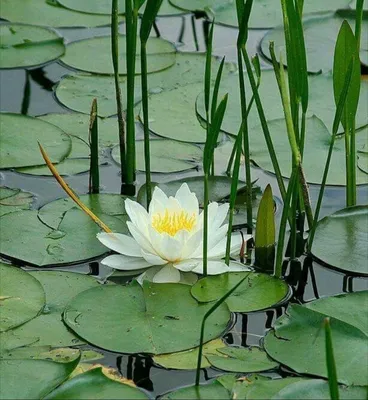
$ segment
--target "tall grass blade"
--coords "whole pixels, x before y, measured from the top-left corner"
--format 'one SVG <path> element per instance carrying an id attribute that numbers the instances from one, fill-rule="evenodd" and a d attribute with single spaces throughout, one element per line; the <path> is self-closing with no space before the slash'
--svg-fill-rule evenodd
<path id="1" fill-rule="evenodd" d="M 333 348 L 331 327 L 330 324 L 330 318 L 325 318 L 324 321 L 325 334 L 326 352 L 326 361 L 327 367 L 330 396 L 331 400 L 339 400 L 339 392 L 337 374 L 336 366 Z"/>
<path id="2" fill-rule="evenodd" d="M 78 197 L 67 184 L 64 180 L 60 175 L 54 165 L 53 165 L 46 152 L 40 143 L 38 143 L 42 155 L 49 169 L 53 175 L 60 185 L 71 199 L 94 221 L 101 229 L 108 233 L 112 233 L 112 230 L 99 219 Z"/>
<path id="3" fill-rule="evenodd" d="M 119 133 L 119 144 L 121 164 L 121 180 L 122 186 L 126 181 L 126 146 L 125 123 L 121 95 L 121 91 L 119 81 L 119 61 L 118 38 L 119 34 L 118 29 L 119 24 L 118 17 L 119 13 L 118 8 L 118 0 L 112 0 L 111 23 L 111 38 L 112 58 L 114 73 L 115 92 L 116 96 L 117 110 L 118 123 Z"/>
<path id="4" fill-rule="evenodd" d="M 352 206 L 356 204 L 356 156 L 355 133 L 355 118 L 359 101 L 361 80 L 360 71 L 360 62 L 356 39 L 349 23 L 345 20 L 342 24 L 338 36 L 335 48 L 333 72 L 333 87 L 336 107 L 338 104 L 345 81 L 346 73 L 349 67 L 350 61 L 353 57 L 353 68 L 351 81 L 343 113 L 341 119 L 345 134 L 345 149 L 346 171 L 346 206 Z"/>
<path id="5" fill-rule="evenodd" d="M 90 161 L 90 172 L 89 193 L 95 194 L 99 193 L 100 182 L 99 169 L 99 149 L 98 128 L 97 105 L 97 99 L 95 98 L 92 102 L 90 117 L 89 130 L 89 140 L 91 152 Z"/>
<path id="6" fill-rule="evenodd" d="M 144 42 L 145 44 L 148 40 L 151 31 L 163 0 L 147 0 L 145 9 L 141 22 L 140 33 L 140 37 L 141 43 Z"/>
<path id="7" fill-rule="evenodd" d="M 308 251 L 311 252 L 316 229 L 323 198 L 326 183 L 333 151 L 335 141 L 336 137 L 340 124 L 347 97 L 348 92 L 350 85 L 352 77 L 353 65 L 354 61 L 351 59 L 348 70 L 346 73 L 344 85 L 342 90 L 340 96 L 336 110 L 333 124 L 331 140 L 325 166 L 322 180 L 315 211 L 313 225 L 310 231 L 308 239 Z"/>
<path id="8" fill-rule="evenodd" d="M 248 274 L 243 278 L 232 288 L 222 297 L 208 310 L 204 316 L 202 321 L 201 328 L 199 344 L 199 349 L 197 361 L 196 376 L 195 381 L 195 385 L 198 386 L 200 382 L 200 376 L 201 362 L 203 351 L 203 341 L 204 337 L 205 325 L 206 321 L 213 312 L 244 282 L 248 277 L 250 275 Z"/>
<path id="9" fill-rule="evenodd" d="M 25 70 L 25 81 L 23 93 L 23 97 L 21 107 L 21 114 L 26 115 L 28 114 L 29 105 L 30 103 L 31 90 L 30 79 L 30 72 L 27 70 Z"/>
<path id="10" fill-rule="evenodd" d="M 361 37 L 361 33 L 363 14 L 363 10 L 364 0 L 356 0 L 356 11 L 355 32 L 355 36 L 357 43 L 357 48 L 359 52 L 360 47 Z"/>
<path id="11" fill-rule="evenodd" d="M 275 241 L 276 235 L 275 228 L 274 205 L 272 190 L 271 186 L 267 185 L 258 208 L 255 237 L 255 260 L 254 264 L 261 269 L 267 271 L 274 271 L 275 251 Z"/>

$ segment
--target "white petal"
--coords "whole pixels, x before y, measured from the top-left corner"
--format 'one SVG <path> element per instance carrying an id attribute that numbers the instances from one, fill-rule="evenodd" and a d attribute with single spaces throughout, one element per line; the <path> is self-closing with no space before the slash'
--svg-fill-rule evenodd
<path id="1" fill-rule="evenodd" d="M 195 194 L 196 193 L 191 192 L 187 184 L 183 183 L 176 193 L 175 197 L 178 201 L 182 208 L 187 211 L 190 215 L 194 214 L 196 216 L 198 215 L 199 207 L 198 199 L 197 198 Z"/>
<path id="2" fill-rule="evenodd" d="M 187 259 L 173 264 L 175 268 L 179 269 L 180 271 L 187 272 L 191 271 L 197 267 L 202 263 L 202 260 Z"/>
<path id="3" fill-rule="evenodd" d="M 191 258 L 197 253 L 197 249 L 199 249 L 203 247 L 203 242 L 202 244 L 203 238 L 203 230 L 201 229 L 196 232 L 191 236 L 189 238 L 185 243 L 184 247 L 182 251 L 182 259 L 186 259 Z"/>
<path id="4" fill-rule="evenodd" d="M 216 202 L 210 202 L 208 206 L 208 220 L 210 225 L 210 221 L 214 220 L 216 217 L 218 209 L 218 203 Z M 198 218 L 198 229 L 200 229 L 203 227 L 203 223 L 204 211 L 202 211 Z"/>
<path id="5" fill-rule="evenodd" d="M 228 224 L 222 226 L 216 230 L 212 230 L 208 232 L 208 238 L 207 247 L 208 251 L 210 250 L 218 244 L 226 236 L 228 228 Z M 203 243 L 202 243 L 191 256 L 193 258 L 203 258 Z"/>
<path id="6" fill-rule="evenodd" d="M 152 265 L 142 258 L 123 256 L 125 255 L 112 255 L 105 258 L 101 261 L 101 264 L 108 266 L 115 269 L 124 270 L 138 270 L 140 269 L 147 268 Z"/>
<path id="7" fill-rule="evenodd" d="M 107 233 L 103 232 L 97 234 L 97 239 L 103 244 L 107 247 L 114 251 L 128 256 L 137 257 L 141 257 L 141 251 L 140 247 L 136 241 L 131 237 L 123 234 L 115 233 Z"/>
<path id="8" fill-rule="evenodd" d="M 210 275 L 216 275 L 230 271 L 229 267 L 226 265 L 224 261 L 218 260 L 208 260 L 207 263 L 207 274 Z M 191 271 L 199 274 L 203 274 L 203 260 L 200 260 L 200 262 L 198 266 Z"/>
<path id="9" fill-rule="evenodd" d="M 140 231 L 134 224 L 129 221 L 127 221 L 127 226 L 131 234 L 141 248 L 149 252 L 155 253 L 153 247 L 150 242 L 149 238 Z"/>
<path id="10" fill-rule="evenodd" d="M 223 203 L 225 204 L 222 204 L 218 207 L 216 215 L 214 219 L 209 219 L 209 226 L 213 227 L 212 228 L 212 229 L 216 229 L 221 226 L 225 219 L 228 213 L 229 208 L 229 204 L 227 203 Z"/>
<path id="11" fill-rule="evenodd" d="M 171 265 L 168 265 L 164 267 L 153 277 L 153 282 L 158 283 L 176 283 L 180 281 L 180 272 L 175 268 Z"/>
<path id="12" fill-rule="evenodd" d="M 160 253 L 164 259 L 173 262 L 181 259 L 182 249 L 183 249 L 184 243 L 180 240 L 182 237 L 181 235 L 177 235 L 178 239 L 175 238 L 165 233 L 164 232 L 161 236 L 160 249 Z"/>
<path id="13" fill-rule="evenodd" d="M 125 202 L 125 209 L 132 223 L 141 229 L 147 226 L 149 221 L 148 214 L 144 207 L 135 201 L 129 200 L 131 199 L 126 199 Z"/>
<path id="14" fill-rule="evenodd" d="M 166 208 L 168 209 L 169 213 L 180 213 L 182 210 L 181 206 L 177 199 L 171 196 L 170 196 L 167 203 Z"/>
<path id="15" fill-rule="evenodd" d="M 225 236 L 217 245 L 211 248 L 208 252 L 208 258 L 221 258 L 225 257 L 226 251 L 227 240 L 227 236 Z M 230 253 L 231 254 L 237 253 L 238 256 L 242 245 L 242 237 L 240 233 L 235 233 L 237 234 L 232 234 L 231 240 Z"/>
<path id="16" fill-rule="evenodd" d="M 162 265 L 167 264 L 168 261 L 155 254 L 149 252 L 145 252 L 143 249 L 141 250 L 143 258 L 150 264 L 148 265 Z"/>
<path id="17" fill-rule="evenodd" d="M 166 206 L 168 199 L 166 195 L 160 188 L 156 186 L 153 192 L 153 194 L 151 202 L 149 208 L 149 213 L 150 219 L 154 214 L 158 213 L 162 213 Z"/>
<path id="18" fill-rule="evenodd" d="M 242 272 L 253 271 L 253 269 L 248 266 L 245 265 L 239 262 L 231 261 L 230 260 L 229 267 L 229 271 L 232 272 Z"/>

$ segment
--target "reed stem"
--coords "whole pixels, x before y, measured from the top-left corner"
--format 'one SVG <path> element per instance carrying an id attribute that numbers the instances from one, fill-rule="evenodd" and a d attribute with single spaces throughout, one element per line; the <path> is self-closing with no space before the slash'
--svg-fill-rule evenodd
<path id="1" fill-rule="evenodd" d="M 330 324 L 330 318 L 325 318 L 324 320 L 325 334 L 326 362 L 328 374 L 328 379 L 330 394 L 330 398 L 334 400 L 339 400 L 339 392 L 336 365 L 333 348 L 331 327 Z"/>
<path id="2" fill-rule="evenodd" d="M 95 97 L 92 102 L 90 117 L 89 132 L 89 139 L 91 152 L 90 161 L 90 176 L 89 193 L 98 194 L 100 185 L 99 168 L 99 152 L 98 133 L 97 100 Z"/>

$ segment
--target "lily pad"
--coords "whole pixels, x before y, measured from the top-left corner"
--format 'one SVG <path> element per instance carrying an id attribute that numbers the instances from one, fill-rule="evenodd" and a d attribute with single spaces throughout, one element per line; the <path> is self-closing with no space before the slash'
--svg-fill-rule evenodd
<path id="1" fill-rule="evenodd" d="M 14 349 L 16 349 L 36 343 L 38 341 L 38 337 L 19 337 L 15 335 L 14 334 L 13 330 L 11 330 L 4 332 L 0 332 L 0 354 L 8 352 Z"/>
<path id="2" fill-rule="evenodd" d="M 1 308 L 0 327 L 0 331 L 3 332 L 16 327 L 36 317 L 41 311 L 45 304 L 45 293 L 39 281 L 26 272 L 16 267 L 0 263 L 0 304 Z"/>
<path id="3" fill-rule="evenodd" d="M 77 11 L 85 13 L 96 14 L 106 14 L 111 15 L 112 0 L 100 0 L 96 2 L 88 0 L 57 0 L 61 5 L 67 8 Z M 125 0 L 118 0 L 118 7 L 119 13 L 125 13 Z"/>
<path id="4" fill-rule="evenodd" d="M 71 158 L 66 158 L 66 159 L 56 165 L 55 165 L 59 174 L 62 176 L 66 176 L 75 175 L 81 173 L 86 172 L 90 170 L 90 159 L 84 158 L 77 159 Z M 16 171 L 23 174 L 39 176 L 52 176 L 52 174 L 47 166 L 37 166 L 35 167 L 31 167 L 17 168 Z"/>
<path id="5" fill-rule="evenodd" d="M 170 0 L 171 3 L 176 7 L 183 10 L 188 11 L 194 12 L 197 11 L 205 11 L 205 9 L 211 8 L 224 7 L 232 3 L 232 0 Z"/>
<path id="6" fill-rule="evenodd" d="M 165 368 L 171 369 L 188 370 L 196 369 L 197 365 L 198 353 L 198 347 L 192 349 L 180 352 L 174 353 L 169 354 L 157 355 L 153 357 L 153 361 L 157 364 Z M 207 343 L 203 347 L 203 354 L 201 364 L 201 368 L 207 368 L 211 366 L 206 357 L 211 354 L 215 354 L 218 348 L 223 348 L 224 342 L 220 339 L 216 339 Z"/>
<path id="7" fill-rule="evenodd" d="M 239 347 L 229 347 L 217 348 L 217 354 L 212 354 L 206 355 L 206 357 L 212 366 L 219 369 L 230 372 L 242 372 L 244 373 L 264 371 L 276 368 L 278 364 L 270 359 L 264 351 L 257 347 L 251 347 L 247 348 Z"/>
<path id="8" fill-rule="evenodd" d="M 200 148 L 194 145 L 170 140 L 151 140 L 150 145 L 150 152 L 151 172 L 168 173 L 178 172 L 196 168 L 201 161 L 203 152 Z M 145 171 L 144 150 L 144 141 L 136 141 L 136 168 L 141 171 Z M 118 163 L 120 163 L 120 159 L 119 146 L 115 146 L 112 151 L 112 158 Z"/>
<path id="9" fill-rule="evenodd" d="M 86 114 L 90 113 L 91 102 L 93 98 L 97 98 L 98 104 L 98 116 L 105 117 L 117 114 L 116 104 L 115 85 L 113 77 L 84 74 L 76 74 L 67 76 L 61 80 L 56 89 L 56 97 L 62 104 L 69 108 Z M 150 93 L 154 94 L 181 86 L 203 81 L 203 76 L 205 65 L 205 55 L 196 53 L 177 53 L 175 62 L 170 68 L 157 72 L 148 75 L 148 84 Z M 123 108 L 126 109 L 126 78 L 120 75 L 120 82 L 122 97 Z M 137 104 L 141 99 L 141 94 L 140 79 L 138 76 L 135 81 L 135 99 Z M 224 76 L 234 71 L 237 68 L 231 63 L 225 63 L 223 72 Z M 214 71 L 217 70 L 219 63 L 218 59 L 214 58 L 212 64 Z M 216 72 L 212 72 L 214 77 Z"/>
<path id="10" fill-rule="evenodd" d="M 6 113 L 2 113 L 0 120 L 0 168 L 11 168 L 31 166 L 44 165 L 45 163 L 39 150 L 38 141 L 43 145 L 53 163 L 61 162 L 69 153 L 71 149 L 71 139 L 59 128 L 49 123 L 30 117 L 18 114 Z"/>
<path id="11" fill-rule="evenodd" d="M 331 326 L 335 360 L 337 368 L 337 377 L 339 382 L 346 385 L 367 385 L 368 367 L 366 362 L 367 324 L 368 317 L 365 305 L 367 301 L 368 291 L 336 296 L 333 301 L 329 298 L 317 301 L 315 307 L 313 302 L 308 304 L 307 307 L 294 304 L 288 307 L 287 314 L 277 320 L 272 331 L 268 333 L 265 339 L 265 349 L 272 358 L 300 373 L 305 373 L 316 376 L 327 377 L 325 346 L 325 339 L 321 329 L 325 317 L 331 316 Z M 363 332 L 360 327 L 365 327 Z"/>
<path id="12" fill-rule="evenodd" d="M 20 260 L 25 263 L 38 266 L 46 266 L 75 263 L 94 258 L 105 254 L 107 249 L 96 239 L 96 235 L 100 230 L 98 226 L 83 212 L 76 208 L 72 208 L 63 215 L 63 218 L 57 229 L 52 229 L 45 225 L 39 220 L 37 211 L 27 211 L 12 213 L 3 216 L 0 220 L 1 227 L 0 234 L 1 245 L 0 250 L 1 255 Z M 127 232 L 126 224 L 119 219 L 108 215 L 104 215 L 100 217 L 112 230 L 120 232 Z"/>
<path id="13" fill-rule="evenodd" d="M 68 326 L 84 339 L 94 345 L 111 351 L 127 353 L 143 353 L 158 354 L 174 352 L 192 348 L 198 345 L 201 321 L 210 306 L 198 304 L 190 294 L 190 286 L 178 284 L 157 284 L 144 282 L 142 287 L 134 281 L 130 286 L 106 286 L 89 290 L 77 295 L 66 308 L 64 314 L 64 320 Z M 206 326 L 205 341 L 208 341 L 220 335 L 227 326 L 230 316 L 227 306 L 223 304 L 209 318 Z M 180 302 L 167 301 L 175 297 L 180 298 Z M 91 303 L 95 304 L 91 309 Z"/>
<path id="14" fill-rule="evenodd" d="M 0 359 L 16 360 L 29 359 L 49 360 L 52 361 L 65 363 L 79 358 L 81 354 L 79 349 L 65 348 L 53 349 L 49 346 L 35 346 L 33 347 L 27 347 L 15 349 L 4 353 L 0 354 Z"/>
<path id="15" fill-rule="evenodd" d="M 120 219 L 126 221 L 125 200 L 127 197 L 119 194 L 101 193 L 99 194 L 88 194 L 79 196 L 80 200 L 95 214 L 103 219 L 103 215 L 109 215 Z M 62 222 L 64 214 L 71 209 L 75 207 L 74 201 L 68 197 L 66 198 L 62 198 L 48 203 L 39 209 L 38 214 L 39 219 L 50 228 L 57 229 L 60 223 Z"/>
<path id="16" fill-rule="evenodd" d="M 172 392 L 166 394 L 162 396 L 162 400 L 195 400 L 200 399 L 207 400 L 219 400 L 230 399 L 230 393 L 221 383 L 216 380 L 207 384 L 202 385 L 198 386 L 192 386 L 181 388 Z"/>
<path id="17" fill-rule="evenodd" d="M 273 0 L 258 0 L 253 3 L 249 23 L 249 28 L 253 29 L 258 28 L 272 28 L 282 23 L 283 19 L 281 5 Z M 345 8 L 349 5 L 349 0 L 326 0 L 322 2 L 317 2 L 314 0 L 305 0 L 304 3 L 303 14 L 316 13 L 323 13 L 336 10 L 340 8 Z M 214 7 L 215 22 L 221 24 L 234 27 L 238 27 L 237 16 L 235 2 L 231 4 L 218 7 L 219 8 Z"/>
<path id="18" fill-rule="evenodd" d="M 313 244 L 313 255 L 325 263 L 332 267 L 348 273 L 363 275 L 368 275 L 368 266 L 367 262 L 368 256 L 368 240 L 367 236 L 368 230 L 368 206 L 357 206 L 340 210 L 333 214 L 322 219 L 318 223 Z"/>
<path id="19" fill-rule="evenodd" d="M 34 200 L 34 195 L 31 193 L 23 191 L 19 189 L 8 188 L 0 185 L 0 217 L 6 214 L 17 211 L 30 209 L 32 204 Z"/>
<path id="20" fill-rule="evenodd" d="M 34 271 L 29 274 L 36 278 L 42 285 L 46 294 L 46 307 L 41 315 L 14 330 L 13 329 L 14 337 L 20 340 L 31 337 L 36 337 L 37 341 L 31 344 L 34 346 L 44 346 L 61 347 L 78 345 L 84 343 L 81 339 L 76 337 L 62 322 L 62 314 L 66 305 L 74 296 L 83 291 L 100 285 L 94 277 L 70 272 L 50 271 Z"/>
<path id="21" fill-rule="evenodd" d="M 114 73 L 111 55 L 111 36 L 101 36 L 73 42 L 67 45 L 65 54 L 62 58 L 62 62 L 69 67 L 88 72 L 99 74 L 112 74 Z M 171 66 L 175 63 L 176 51 L 175 46 L 171 43 L 160 38 L 152 37 L 147 41 L 147 63 L 148 73 L 162 70 Z M 120 67 L 119 74 L 126 74 L 126 35 L 119 35 L 119 42 Z M 136 74 L 140 73 L 140 45 L 137 50 Z"/>
<path id="22" fill-rule="evenodd" d="M 225 301 L 232 312 L 252 312 L 274 307 L 288 297 L 289 293 L 289 286 L 283 281 L 266 274 L 251 272 L 237 273 L 231 273 L 205 277 L 201 279 L 192 287 L 191 292 L 195 299 L 200 302 L 211 302 L 219 299 L 223 296 L 242 279 L 246 276 L 248 277 L 231 296 Z"/>
<path id="23" fill-rule="evenodd" d="M 14 22 L 35 25 L 59 27 L 92 27 L 96 26 L 107 25 L 111 23 L 111 17 L 107 16 L 88 14 L 74 11 L 63 7 L 58 4 L 57 1 L 35 0 L 30 1 L 18 0 L 1 0 L 1 18 Z"/>
<path id="24" fill-rule="evenodd" d="M 307 119 L 306 124 L 306 138 L 304 151 L 303 164 L 306 179 L 309 183 L 320 184 L 322 181 L 323 173 L 331 140 L 331 136 L 328 130 L 322 121 L 315 116 Z M 289 178 L 291 174 L 291 151 L 287 135 L 285 131 L 286 128 L 284 119 L 278 119 L 269 121 L 268 125 L 273 141 L 282 175 Z M 345 149 L 344 136 L 340 135 L 335 141 L 327 182 L 328 185 L 345 185 Z M 266 170 L 274 173 L 274 171 L 271 159 L 267 149 L 261 126 L 253 128 L 250 135 L 251 151 L 251 157 L 257 165 Z M 359 185 L 368 183 L 368 174 L 357 168 L 357 184 Z M 363 130 L 356 133 L 356 137 L 357 143 L 362 143 L 367 141 L 367 137 Z"/>
<path id="25" fill-rule="evenodd" d="M 355 20 L 353 18 L 343 18 L 337 14 L 331 14 L 326 17 L 315 17 L 306 19 L 303 23 L 304 36 L 307 54 L 307 67 L 309 72 L 315 73 L 324 72 L 332 70 L 333 66 L 335 42 L 340 28 L 344 19 L 347 19 L 354 31 Z M 275 43 L 275 53 L 278 58 L 281 52 L 283 62 L 286 62 L 285 43 L 283 26 L 281 25 L 266 34 L 262 41 L 261 46 L 262 52 L 270 61 L 269 42 L 272 41 Z M 362 24 L 361 49 L 368 49 L 368 21 L 363 19 Z M 326 2 L 318 2 L 322 6 Z"/>
<path id="26" fill-rule="evenodd" d="M 13 24 L 1 24 L 0 29 L 0 69 L 9 68 L 21 68 L 37 66 L 57 59 L 64 54 L 65 48 L 63 38 L 54 31 L 46 28 L 27 25 Z"/>
<path id="27" fill-rule="evenodd" d="M 110 379 L 103 374 L 101 368 L 96 368 L 75 377 L 67 381 L 52 392 L 45 399 L 82 399 L 133 399 L 148 399 L 148 397 L 145 393 L 138 389 L 126 384 L 120 383 Z"/>
<path id="28" fill-rule="evenodd" d="M 51 361 L 41 360 L 0 360 L 0 367 L 1 371 L 0 380 L 0 397 L 3 399 L 39 399 L 43 398 L 54 389 L 67 379 L 67 378 L 79 362 L 79 358 L 68 363 L 59 363 Z"/>

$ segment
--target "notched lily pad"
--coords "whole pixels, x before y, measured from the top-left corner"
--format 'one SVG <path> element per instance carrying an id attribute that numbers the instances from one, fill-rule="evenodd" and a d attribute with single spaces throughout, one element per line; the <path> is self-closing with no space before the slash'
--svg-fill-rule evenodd
<path id="1" fill-rule="evenodd" d="M 30 209 L 34 200 L 34 195 L 31 193 L 23 191 L 19 189 L 8 188 L 0 185 L 0 217 L 6 214 L 17 211 Z"/>
<path id="2" fill-rule="evenodd" d="M 247 277 L 245 281 L 241 284 L 229 298 L 225 301 L 232 312 L 252 312 L 274 307 L 281 302 L 287 299 L 290 290 L 288 285 L 283 281 L 266 274 L 253 272 L 236 272 L 212 276 L 200 279 L 192 288 L 190 293 L 200 302 L 211 302 L 219 299 L 223 296 L 243 278 Z"/>
<path id="3" fill-rule="evenodd" d="M 55 60 L 64 54 L 65 48 L 63 38 L 54 31 L 48 28 L 17 24 L 3 23 L 0 27 L 0 69 L 9 68 L 18 68 L 33 67 Z"/>
<path id="4" fill-rule="evenodd" d="M 65 323 L 75 332 L 84 339 L 94 345 L 111 351 L 127 353 L 143 353 L 158 354 L 174 352 L 192 348 L 198 345 L 200 327 L 203 316 L 208 310 L 210 306 L 198 304 L 190 294 L 190 289 L 187 285 L 175 284 L 157 284 L 144 282 L 142 287 L 134 281 L 130 286 L 105 286 L 83 292 L 74 298 L 65 309 L 64 316 Z M 208 341 L 220 335 L 227 326 L 230 316 L 227 306 L 223 303 L 209 319 L 206 326 L 205 341 Z M 166 301 L 172 297 L 180 298 L 180 302 Z M 89 307 L 92 301 L 95 307 Z"/>
<path id="5" fill-rule="evenodd" d="M 1 309 L 0 324 L 0 333 L 21 325 L 37 316 L 41 311 L 45 304 L 45 294 L 42 286 L 39 281 L 26 272 L 19 268 L 2 263 L 0 263 L 0 305 Z"/>
<path id="6" fill-rule="evenodd" d="M 347 273 L 362 275 L 368 275 L 368 266 L 367 262 L 368 256 L 368 206 L 356 206 L 354 207 L 346 208 L 324 218 L 318 222 L 312 249 L 313 255 L 324 263 L 332 267 Z"/>

